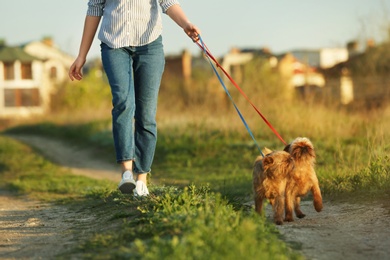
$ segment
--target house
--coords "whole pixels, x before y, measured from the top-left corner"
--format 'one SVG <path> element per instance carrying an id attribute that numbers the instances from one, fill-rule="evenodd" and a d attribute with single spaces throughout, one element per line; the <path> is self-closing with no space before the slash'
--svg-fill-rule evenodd
<path id="1" fill-rule="evenodd" d="M 251 61 L 252 59 L 257 58 L 262 58 L 266 60 L 270 63 L 271 67 L 275 67 L 277 63 L 275 56 L 272 54 L 268 48 L 241 48 L 243 49 L 236 48 L 232 48 L 229 52 L 223 56 L 222 61 L 222 66 L 225 70 L 228 73 L 234 78 L 236 82 L 242 82 L 242 65 L 247 63 Z"/>
<path id="2" fill-rule="evenodd" d="M 354 53 L 348 60 L 339 63 L 330 68 L 324 69 L 322 73 L 324 74 L 327 82 L 327 87 L 330 89 L 332 96 L 338 98 L 343 105 L 352 105 L 355 107 L 371 109 L 379 107 L 390 99 L 390 50 L 390 44 L 389 42 L 376 46 L 370 41 L 365 51 L 361 53 Z"/>
<path id="3" fill-rule="evenodd" d="M 70 65 L 73 60 L 71 56 L 64 54 L 57 48 L 52 43 L 48 37 L 41 41 L 33 42 L 24 45 L 16 46 L 7 46 L 3 40 L 0 44 L 0 118 L 5 118 L 26 117 L 38 114 L 43 114 L 48 111 L 50 104 L 50 97 L 55 88 L 56 84 L 62 83 L 67 77 L 67 71 Z"/>
<path id="4" fill-rule="evenodd" d="M 277 67 L 280 74 L 286 81 L 289 89 L 294 89 L 305 99 L 322 99 L 327 91 L 326 87 L 327 83 L 323 74 L 323 70 L 348 59 L 349 53 L 347 48 L 322 48 L 314 50 L 305 49 L 293 50 L 277 56 L 278 63 Z"/>
<path id="5" fill-rule="evenodd" d="M 267 60 L 272 68 L 277 68 L 280 74 L 286 78 L 291 88 L 298 88 L 304 86 L 311 86 L 322 87 L 326 84 L 324 78 L 319 69 L 329 68 L 338 63 L 348 59 L 348 50 L 345 48 L 325 48 L 317 50 L 309 50 L 305 49 L 292 51 L 278 55 L 273 55 L 268 48 L 244 48 L 240 49 L 234 48 L 223 57 L 222 65 L 228 73 L 231 72 L 240 78 L 237 67 L 246 63 L 253 59 L 255 57 L 260 57 Z"/>
<path id="6" fill-rule="evenodd" d="M 0 117 L 5 118 L 23 116 L 27 116 L 33 113 L 43 114 L 44 104 L 48 102 L 41 97 L 46 87 L 42 76 L 43 72 L 44 62 L 40 59 L 27 53 L 20 47 L 10 47 L 3 45 L 0 48 Z"/>
<path id="7" fill-rule="evenodd" d="M 300 60 L 292 53 L 286 53 L 278 56 L 278 63 L 277 67 L 280 74 L 286 81 L 290 88 L 294 88 L 315 87 L 323 87 L 325 84 L 324 76 L 320 73 L 315 65 L 317 63 L 311 63 Z"/>
<path id="8" fill-rule="evenodd" d="M 48 75 L 50 79 L 53 83 L 60 83 L 68 78 L 68 71 L 74 60 L 74 57 L 65 53 L 58 48 L 54 43 L 53 39 L 49 37 L 46 37 L 39 41 L 33 41 L 26 44 L 22 46 L 23 50 L 29 54 L 39 58 L 44 61 L 44 70 Z"/>
<path id="9" fill-rule="evenodd" d="M 168 80 L 172 78 L 178 78 L 182 80 L 188 80 L 191 78 L 192 72 L 192 57 L 191 53 L 187 50 L 183 50 L 183 52 L 179 55 L 170 55 L 165 57 L 165 66 L 163 78 L 167 78 Z M 164 82 L 164 80 L 161 81 Z"/>
<path id="10" fill-rule="evenodd" d="M 296 87 L 310 86 L 323 87 L 325 86 L 325 80 L 320 70 L 323 69 L 329 68 L 335 65 L 348 59 L 348 50 L 345 48 L 324 48 L 317 50 L 310 50 L 304 49 L 298 50 L 294 50 L 288 53 L 294 58 L 288 57 L 280 60 L 282 63 L 286 61 L 284 59 L 290 60 L 292 76 L 291 81 L 293 86 Z"/>

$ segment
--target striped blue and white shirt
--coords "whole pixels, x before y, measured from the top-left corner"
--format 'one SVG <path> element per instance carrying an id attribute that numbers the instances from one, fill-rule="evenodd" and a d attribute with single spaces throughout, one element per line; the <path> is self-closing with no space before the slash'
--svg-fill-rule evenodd
<path id="1" fill-rule="evenodd" d="M 162 34 L 162 21 L 158 5 L 158 3 L 165 14 L 169 7 L 179 3 L 178 0 L 89 0 L 87 14 L 89 16 L 103 16 L 98 36 L 99 40 L 100 40 L 112 48 L 118 48 L 132 46 L 142 46 L 154 41 Z"/>

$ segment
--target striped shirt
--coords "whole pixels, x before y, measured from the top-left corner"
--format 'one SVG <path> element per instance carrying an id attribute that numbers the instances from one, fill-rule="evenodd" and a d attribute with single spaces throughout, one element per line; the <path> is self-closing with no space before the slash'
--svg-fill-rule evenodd
<path id="1" fill-rule="evenodd" d="M 132 46 L 142 46 L 154 41 L 162 34 L 162 21 L 157 2 L 164 13 L 172 6 L 179 3 L 178 0 L 89 0 L 87 14 L 89 16 L 103 16 L 98 36 L 99 40 L 106 44 L 112 48 L 118 48 Z"/>

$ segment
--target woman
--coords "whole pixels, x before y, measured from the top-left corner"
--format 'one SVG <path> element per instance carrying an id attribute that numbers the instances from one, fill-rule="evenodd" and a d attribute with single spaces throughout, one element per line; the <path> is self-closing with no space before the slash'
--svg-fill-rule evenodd
<path id="1" fill-rule="evenodd" d="M 161 16 L 158 7 L 182 28 L 187 35 L 194 41 L 198 41 L 199 29 L 189 21 L 177 0 L 89 0 L 82 38 L 78 56 L 70 68 L 69 76 L 72 81 L 82 79 L 82 70 L 102 16 L 103 17 L 98 36 L 101 43 L 101 54 L 103 66 L 108 78 L 111 89 L 113 106 L 112 117 L 113 135 L 117 162 L 121 164 L 122 178 L 118 186 L 122 193 L 129 193 L 133 192 L 135 196 L 148 196 L 148 191 L 146 177 L 150 171 L 155 151 L 157 137 L 156 116 L 158 92 L 165 63 L 161 34 L 162 30 Z"/>

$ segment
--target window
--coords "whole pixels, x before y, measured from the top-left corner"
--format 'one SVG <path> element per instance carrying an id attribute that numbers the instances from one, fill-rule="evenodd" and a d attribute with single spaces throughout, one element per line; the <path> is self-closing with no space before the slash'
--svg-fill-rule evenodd
<path id="1" fill-rule="evenodd" d="M 13 80 L 15 78 L 14 63 L 12 62 L 4 62 L 4 79 L 7 80 Z"/>
<path id="2" fill-rule="evenodd" d="M 39 106 L 40 104 L 39 89 L 37 88 L 33 88 L 25 89 L 21 88 L 17 89 L 5 89 L 4 92 L 4 101 L 5 107 L 28 107 Z"/>
<path id="3" fill-rule="evenodd" d="M 30 62 L 26 63 L 22 63 L 21 66 L 21 78 L 24 79 L 32 79 L 32 63 Z"/>

